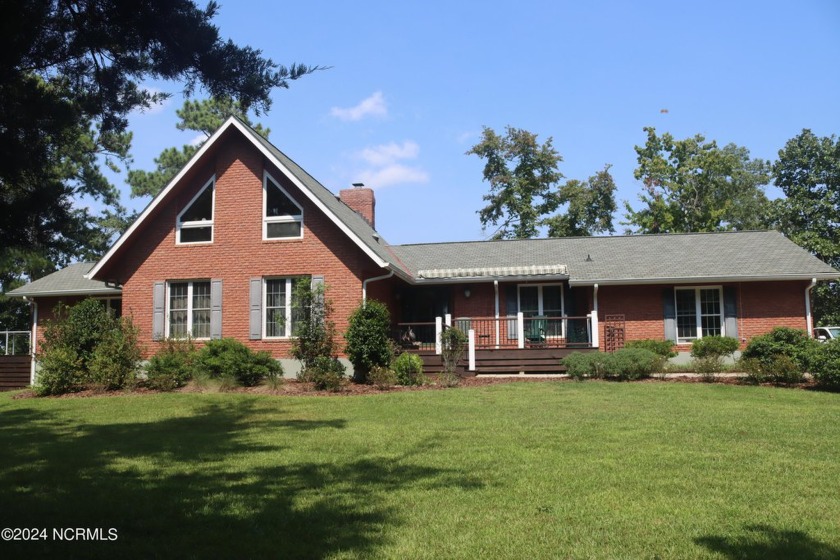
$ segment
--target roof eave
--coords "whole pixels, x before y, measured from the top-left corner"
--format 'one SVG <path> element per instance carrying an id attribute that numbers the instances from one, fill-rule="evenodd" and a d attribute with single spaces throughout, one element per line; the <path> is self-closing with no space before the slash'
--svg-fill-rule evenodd
<path id="1" fill-rule="evenodd" d="M 596 284 L 600 286 L 611 285 L 641 285 L 664 284 L 690 284 L 724 282 L 749 282 L 772 281 L 805 281 L 813 279 L 822 280 L 833 280 L 840 279 L 840 273 L 812 273 L 808 274 L 770 275 L 711 276 L 636 278 L 570 280 L 570 286 L 591 286 Z"/>
<path id="2" fill-rule="evenodd" d="M 76 289 L 64 290 L 33 291 L 23 292 L 16 290 L 6 293 L 5 296 L 18 297 L 51 297 L 72 296 L 121 295 L 122 293 L 121 289 L 115 288 L 104 288 L 102 289 L 90 289 L 80 290 Z"/>

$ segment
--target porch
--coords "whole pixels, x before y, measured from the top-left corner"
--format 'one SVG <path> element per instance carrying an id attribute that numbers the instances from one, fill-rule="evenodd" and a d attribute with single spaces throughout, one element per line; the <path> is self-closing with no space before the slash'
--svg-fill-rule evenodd
<path id="1" fill-rule="evenodd" d="M 599 347 L 599 325 L 596 311 L 584 316 L 535 316 L 527 317 L 521 311 L 514 316 L 500 317 L 463 317 L 453 318 L 449 314 L 435 318 L 435 322 L 410 322 L 398 323 L 394 335 L 398 345 L 406 351 L 417 353 L 423 360 L 426 373 L 439 373 L 442 369 L 440 335 L 445 328 L 456 327 L 467 335 L 468 343 L 467 350 L 458 368 L 458 374 L 466 376 L 507 373 L 552 374 L 565 373 L 565 367 L 560 362 L 563 358 L 576 351 L 597 351 Z"/>

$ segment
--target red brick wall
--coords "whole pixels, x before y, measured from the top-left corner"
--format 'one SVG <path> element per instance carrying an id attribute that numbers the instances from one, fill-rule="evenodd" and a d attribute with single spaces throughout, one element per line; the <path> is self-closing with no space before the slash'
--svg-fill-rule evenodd
<path id="1" fill-rule="evenodd" d="M 152 342 L 153 286 L 155 282 L 196 279 L 223 279 L 222 335 L 239 339 L 255 350 L 268 350 L 276 358 L 288 357 L 290 342 L 285 340 L 249 341 L 249 279 L 256 277 L 271 276 L 324 275 L 330 300 L 334 302 L 334 320 L 340 333 L 346 329 L 348 316 L 361 300 L 362 279 L 380 275 L 384 272 L 289 181 L 237 132 L 231 130 L 205 155 L 202 167 L 196 166 L 169 197 L 133 236 L 130 244 L 126 244 L 99 277 L 115 279 L 123 284 L 123 314 L 132 316 L 140 331 L 140 340 L 147 345 L 147 355 L 155 352 L 159 343 Z M 270 174 L 304 209 L 304 231 L 302 239 L 262 241 L 263 170 L 267 167 Z M 175 223 L 177 215 L 214 172 L 216 176 L 213 244 L 203 245 L 175 245 Z"/>
<path id="2" fill-rule="evenodd" d="M 800 329 L 806 329 L 804 291 L 808 283 L 803 281 L 785 282 L 748 282 L 723 285 L 736 287 L 738 310 L 738 336 L 743 345 L 755 336 L 766 333 L 779 325 Z M 650 338 L 664 339 L 664 325 L 662 301 L 662 291 L 669 286 L 654 285 L 650 286 L 601 286 L 599 290 L 599 319 L 601 323 L 601 345 L 603 349 L 603 322 L 607 314 L 625 314 L 626 340 Z M 679 350 L 689 350 L 691 345 L 680 345 Z"/>

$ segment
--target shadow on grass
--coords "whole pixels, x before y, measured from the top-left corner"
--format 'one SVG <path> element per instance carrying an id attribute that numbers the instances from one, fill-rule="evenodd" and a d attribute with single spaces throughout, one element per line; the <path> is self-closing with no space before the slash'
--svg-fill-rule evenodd
<path id="1" fill-rule="evenodd" d="M 766 525 L 753 525 L 744 527 L 744 533 L 736 537 L 710 536 L 698 538 L 695 542 L 711 551 L 722 554 L 726 557 L 735 560 L 766 560 L 770 559 L 829 560 L 840 558 L 840 548 L 823 543 L 812 538 L 806 533 L 801 531 L 782 530 Z"/>
<path id="2" fill-rule="evenodd" d="M 388 541 L 389 528 L 402 524 L 401 513 L 386 502 L 385 494 L 409 485 L 421 488 L 458 487 L 468 489 L 481 487 L 481 483 L 459 473 L 421 465 L 422 453 L 408 449 L 402 457 L 370 457 L 349 459 L 339 454 L 316 461 L 284 460 L 291 453 L 286 441 L 302 441 L 293 434 L 306 431 L 305 438 L 318 438 L 321 431 L 345 429 L 346 421 L 284 420 L 280 414 L 261 415 L 250 400 L 205 406 L 189 415 L 152 422 L 79 425 L 50 413 L 27 409 L 2 414 L 0 425 L 0 527 L 26 527 L 51 529 L 71 527 L 118 529 L 116 542 L 0 542 L 0 558 L 48 556 L 71 557 L 187 557 L 241 558 L 248 557 L 321 558 L 339 552 L 368 557 Z"/>

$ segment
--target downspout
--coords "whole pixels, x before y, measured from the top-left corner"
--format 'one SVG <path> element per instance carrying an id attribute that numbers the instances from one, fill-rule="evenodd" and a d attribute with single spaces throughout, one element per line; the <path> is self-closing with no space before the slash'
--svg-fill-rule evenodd
<path id="1" fill-rule="evenodd" d="M 810 297 L 810 293 L 813 288 L 817 282 L 816 278 L 812 278 L 810 284 L 806 287 L 805 292 L 806 323 L 806 327 L 807 331 L 809 337 L 813 337 L 813 323 L 811 309 Z"/>
<path id="2" fill-rule="evenodd" d="M 25 297 L 23 299 L 29 303 L 33 310 L 33 321 L 30 345 L 31 364 L 30 379 L 30 385 L 35 385 L 36 366 L 35 357 L 37 345 L 38 306 L 37 301 Z"/>
<path id="3" fill-rule="evenodd" d="M 596 282 L 593 286 L 593 309 L 597 314 L 598 310 L 598 292 L 599 286 Z"/>
<path id="4" fill-rule="evenodd" d="M 362 304 L 366 303 L 367 291 L 367 286 L 369 282 L 371 282 L 388 279 L 394 275 L 394 271 L 392 269 L 389 273 L 384 275 L 367 279 L 363 281 L 362 292 Z"/>

